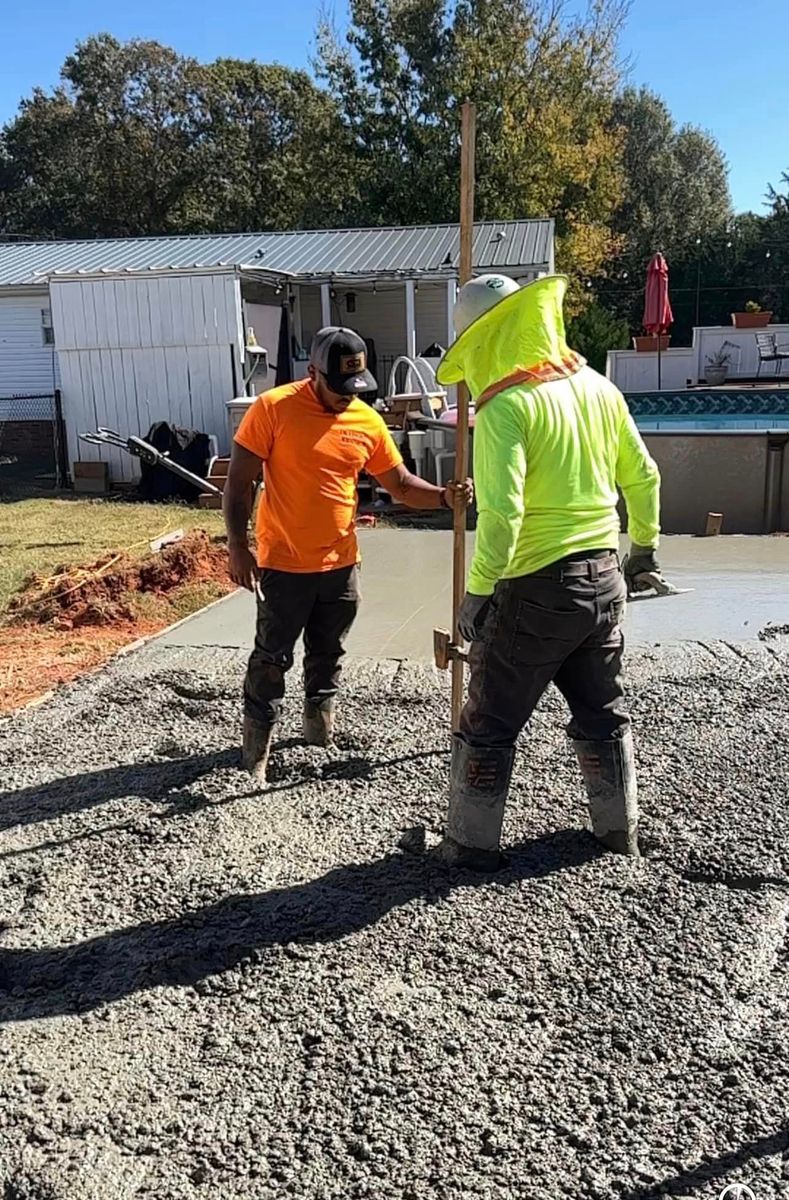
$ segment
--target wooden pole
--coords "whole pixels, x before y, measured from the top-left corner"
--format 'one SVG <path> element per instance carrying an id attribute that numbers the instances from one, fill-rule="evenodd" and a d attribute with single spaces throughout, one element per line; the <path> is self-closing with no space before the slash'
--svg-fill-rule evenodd
<path id="1" fill-rule="evenodd" d="M 464 285 L 472 276 L 472 261 L 474 214 L 476 106 L 467 101 L 462 107 L 461 148 L 459 284 Z M 459 613 L 465 592 L 466 576 L 466 509 L 459 503 L 455 508 L 453 523 L 453 604 L 452 641 L 459 648 L 462 641 L 458 624 Z M 469 475 L 469 393 L 463 382 L 457 389 L 457 408 L 455 478 L 460 482 Z M 457 731 L 463 705 L 465 676 L 463 658 L 454 656 L 451 663 L 452 729 Z"/>

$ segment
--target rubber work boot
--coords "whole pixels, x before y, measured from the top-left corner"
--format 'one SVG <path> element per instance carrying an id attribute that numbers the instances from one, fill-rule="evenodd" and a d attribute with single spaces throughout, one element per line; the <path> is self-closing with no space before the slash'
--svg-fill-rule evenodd
<path id="1" fill-rule="evenodd" d="M 500 839 L 505 806 L 514 762 L 514 748 L 472 747 L 456 736 L 453 743 L 448 814 L 443 839 L 436 851 L 436 856 L 447 865 L 485 872 L 496 871 L 504 865 L 500 849 Z"/>
<path id="2" fill-rule="evenodd" d="M 334 699 L 330 698 L 318 704 L 306 700 L 304 705 L 303 720 L 303 738 L 308 745 L 326 748 L 332 740 L 334 729 L 335 707 Z"/>
<path id="3" fill-rule="evenodd" d="M 274 730 L 274 726 L 245 715 L 243 725 L 242 765 L 252 777 L 255 782 L 262 785 L 266 783 L 266 774 Z"/>
<path id="4" fill-rule="evenodd" d="M 632 856 L 639 856 L 637 836 L 638 820 L 637 787 L 632 733 L 628 731 L 621 739 L 592 742 L 575 740 L 573 744 L 580 766 L 587 792 L 593 834 L 600 843 L 611 851 Z"/>

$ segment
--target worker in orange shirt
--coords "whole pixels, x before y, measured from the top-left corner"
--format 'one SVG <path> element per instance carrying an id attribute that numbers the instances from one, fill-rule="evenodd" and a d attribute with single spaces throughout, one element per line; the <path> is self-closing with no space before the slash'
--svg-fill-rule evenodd
<path id="1" fill-rule="evenodd" d="M 359 551 L 355 530 L 358 476 L 366 470 L 394 500 L 417 509 L 453 508 L 456 503 L 467 505 L 473 497 L 471 481 L 440 488 L 408 472 L 382 417 L 361 398 L 378 386 L 366 366 L 366 346 L 360 335 L 349 329 L 330 326 L 319 331 L 312 342 L 308 378 L 258 395 L 235 435 L 224 500 L 232 580 L 257 594 L 257 632 L 244 687 L 243 763 L 258 783 L 264 783 L 274 728 L 277 724 L 297 640 L 305 636 L 303 737 L 310 745 L 326 745 L 332 736 L 344 641 L 357 614 L 360 598 L 358 575 Z M 256 559 L 247 542 L 254 481 L 259 475 L 265 463 L 265 484 L 258 507 L 256 526 Z"/>

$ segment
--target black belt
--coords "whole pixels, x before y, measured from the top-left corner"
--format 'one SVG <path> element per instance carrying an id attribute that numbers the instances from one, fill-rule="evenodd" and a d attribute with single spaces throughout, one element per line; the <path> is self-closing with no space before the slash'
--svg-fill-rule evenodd
<path id="1" fill-rule="evenodd" d="M 533 577 L 551 579 L 560 582 L 567 578 L 585 578 L 593 581 L 597 580 L 600 576 L 621 569 L 618 555 L 614 553 L 598 555 L 591 554 L 587 557 L 576 556 L 561 560 L 534 573 Z"/>

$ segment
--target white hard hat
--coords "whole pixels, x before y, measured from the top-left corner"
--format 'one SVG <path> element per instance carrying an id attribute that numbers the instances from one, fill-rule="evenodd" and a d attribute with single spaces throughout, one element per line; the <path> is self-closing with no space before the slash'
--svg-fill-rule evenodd
<path id="1" fill-rule="evenodd" d="M 468 281 L 459 291 L 454 308 L 453 319 L 455 332 L 457 336 L 487 311 L 504 298 L 519 290 L 518 284 L 510 277 L 500 274 L 484 274 Z"/>

